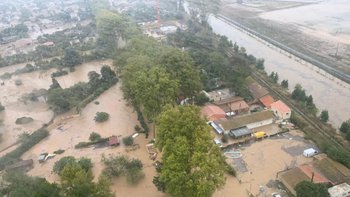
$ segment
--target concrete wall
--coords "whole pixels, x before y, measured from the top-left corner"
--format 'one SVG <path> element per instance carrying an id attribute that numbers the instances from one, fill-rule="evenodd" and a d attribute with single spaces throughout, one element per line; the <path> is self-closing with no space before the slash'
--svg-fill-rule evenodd
<path id="1" fill-rule="evenodd" d="M 247 128 L 252 129 L 263 126 L 268 125 L 273 123 L 273 118 L 269 119 L 263 121 L 252 123 L 247 125 Z"/>

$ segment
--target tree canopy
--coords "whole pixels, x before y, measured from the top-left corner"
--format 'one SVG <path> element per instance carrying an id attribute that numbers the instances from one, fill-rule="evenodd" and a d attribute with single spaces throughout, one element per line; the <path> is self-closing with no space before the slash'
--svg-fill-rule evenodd
<path id="1" fill-rule="evenodd" d="M 165 184 L 166 191 L 172 196 L 196 196 L 200 197 L 211 196 L 214 191 L 225 183 L 224 172 L 224 160 L 218 148 L 212 141 L 210 133 L 210 128 L 200 116 L 199 108 L 195 106 L 180 106 L 175 108 L 168 106 L 160 115 L 157 124 L 156 145 L 163 153 L 163 166 L 160 175 L 160 181 Z"/>
<path id="2" fill-rule="evenodd" d="M 317 184 L 307 181 L 302 181 L 296 185 L 295 189 L 297 196 L 298 197 L 327 197 L 331 196 L 329 194 L 326 186 L 322 184 Z"/>

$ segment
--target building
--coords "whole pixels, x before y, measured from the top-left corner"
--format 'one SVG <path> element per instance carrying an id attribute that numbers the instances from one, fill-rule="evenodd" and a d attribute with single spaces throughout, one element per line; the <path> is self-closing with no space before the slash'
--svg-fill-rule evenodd
<path id="1" fill-rule="evenodd" d="M 255 83 L 250 84 L 248 88 L 249 88 L 249 90 L 253 97 L 257 100 L 261 98 L 269 93 L 265 88 L 258 84 L 259 83 L 253 82 Z"/>
<path id="2" fill-rule="evenodd" d="M 271 109 L 275 115 L 278 119 L 284 119 L 282 120 L 289 119 L 290 119 L 291 115 L 291 110 L 286 104 L 279 100 L 271 104 Z"/>
<path id="3" fill-rule="evenodd" d="M 350 185 L 346 183 L 343 183 L 332 187 L 328 189 L 328 191 L 330 195 L 330 197 L 350 197 Z"/>
<path id="4" fill-rule="evenodd" d="M 251 129 L 271 124 L 273 123 L 273 112 L 269 111 L 261 111 L 263 112 L 259 112 L 247 115 L 235 117 L 229 120 L 219 120 L 215 122 L 227 132 L 245 127 L 249 129 Z"/>
<path id="5" fill-rule="evenodd" d="M 111 146 L 118 146 L 120 144 L 119 140 L 117 136 L 112 136 L 110 137 L 109 137 L 108 141 L 108 145 Z"/>
<path id="6" fill-rule="evenodd" d="M 238 114 L 245 113 L 249 111 L 249 107 L 242 97 L 230 97 L 228 98 L 222 99 L 214 102 L 214 104 L 215 104 L 225 111 L 227 113 L 232 113 L 232 111 L 235 115 Z"/>
<path id="7" fill-rule="evenodd" d="M 235 139 L 244 137 L 251 136 L 252 132 L 250 129 L 245 126 L 246 127 L 243 127 L 235 129 L 230 130 L 228 134 L 229 136 L 235 138 Z"/>
<path id="8" fill-rule="evenodd" d="M 324 184 L 331 183 L 331 182 L 316 170 L 312 165 L 308 164 L 306 164 L 283 172 L 277 175 L 279 179 L 283 184 L 292 194 L 296 196 L 296 193 L 294 189 L 297 184 L 303 181 L 311 181 L 315 183 L 326 183 Z"/>
<path id="9" fill-rule="evenodd" d="M 269 95 L 264 95 L 266 96 L 261 97 L 259 100 L 261 104 L 265 107 L 269 109 L 270 108 L 272 103 L 276 102 L 275 101 L 273 97 Z"/>
<path id="10" fill-rule="evenodd" d="M 223 89 L 217 90 L 214 91 L 208 92 L 203 91 L 203 92 L 209 99 L 210 100 L 215 102 L 216 101 L 217 101 L 233 97 L 235 96 L 235 93 L 231 91 L 227 88 Z"/>
<path id="11" fill-rule="evenodd" d="M 220 107 L 213 105 L 208 105 L 204 107 L 203 107 L 201 111 L 203 116 L 209 120 L 209 121 L 213 121 L 221 119 L 225 119 L 226 118 L 226 114 L 224 110 L 223 111 Z"/>

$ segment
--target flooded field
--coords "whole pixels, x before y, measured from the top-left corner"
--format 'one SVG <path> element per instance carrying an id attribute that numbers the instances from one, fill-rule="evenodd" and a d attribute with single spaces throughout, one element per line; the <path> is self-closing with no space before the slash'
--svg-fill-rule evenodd
<path id="1" fill-rule="evenodd" d="M 315 103 L 320 110 L 327 109 L 330 115 L 330 122 L 338 127 L 341 123 L 350 117 L 350 85 L 343 82 L 335 78 L 328 78 L 324 76 L 325 72 L 314 67 L 308 67 L 265 45 L 254 38 L 240 31 L 236 28 L 212 15 L 208 18 L 208 21 L 215 33 L 227 36 L 232 42 L 236 42 L 237 44 L 246 48 L 248 54 L 253 54 L 256 58 L 265 58 L 265 69 L 269 74 L 273 71 L 278 73 L 280 80 L 287 79 L 289 82 L 290 91 L 292 91 L 297 83 L 300 83 L 307 93 L 312 95 Z"/>
<path id="2" fill-rule="evenodd" d="M 45 98 L 40 98 L 37 102 L 25 101 L 21 98 L 26 94 L 31 93 L 33 90 L 48 89 L 52 83 L 51 78 L 51 73 L 55 71 L 55 69 L 51 69 L 46 71 L 39 71 L 17 75 L 13 75 L 11 79 L 4 80 L 4 85 L 0 87 L 1 88 L 0 101 L 5 107 L 5 111 L 0 113 L 0 118 L 3 122 L 3 125 L 0 125 L 0 132 L 3 136 L 3 140 L 0 144 L 0 150 L 4 149 L 15 142 L 20 134 L 25 132 L 30 133 L 36 130 L 52 119 L 53 113 L 49 108 L 49 107 L 46 103 Z M 87 73 L 93 70 L 99 71 L 103 64 L 111 65 L 111 60 L 105 61 L 97 61 L 86 63 L 76 67 L 76 71 L 68 75 L 57 78 L 58 82 L 62 84 L 62 88 L 67 88 L 81 81 L 87 81 L 88 79 Z M 33 118 L 35 120 L 30 123 L 21 125 L 15 124 L 16 119 L 24 116 Z M 10 72 L 14 69 L 22 68 L 25 64 L 20 64 L 18 65 L 5 67 L 0 69 L 0 75 L 6 72 Z M 23 84 L 18 86 L 15 84 L 16 80 L 21 80 Z"/>
<path id="3" fill-rule="evenodd" d="M 328 41 L 344 43 L 345 44 L 350 44 L 350 4 L 348 0 L 325 0 L 318 3 L 308 5 L 304 6 L 285 9 L 262 13 L 260 16 L 261 18 L 280 22 L 281 23 L 285 23 L 297 25 L 303 32 L 308 34 L 322 39 L 327 39 Z"/>

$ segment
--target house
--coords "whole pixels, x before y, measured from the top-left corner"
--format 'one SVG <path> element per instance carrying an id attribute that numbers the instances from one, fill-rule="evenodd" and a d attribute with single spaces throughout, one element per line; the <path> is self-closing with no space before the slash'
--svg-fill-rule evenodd
<path id="1" fill-rule="evenodd" d="M 346 183 L 343 183 L 332 187 L 328 189 L 328 191 L 330 195 L 330 197 L 350 197 L 350 185 Z"/>
<path id="2" fill-rule="evenodd" d="M 237 129 L 241 128 L 246 127 L 249 129 L 251 129 L 271 124 L 273 123 L 273 118 L 274 116 L 272 111 L 261 111 L 263 112 L 259 112 L 247 115 L 235 117 L 229 120 L 219 120 L 214 122 L 219 125 L 227 132 Z"/>
<path id="3" fill-rule="evenodd" d="M 12 171 L 16 171 L 24 169 L 26 171 L 27 171 L 32 168 L 33 164 L 33 161 L 34 160 L 31 159 L 27 160 L 21 161 L 11 165 L 5 167 L 5 169 L 7 172 Z"/>
<path id="4" fill-rule="evenodd" d="M 270 108 L 272 103 L 276 102 L 275 101 L 273 97 L 269 95 L 264 95 L 266 96 L 261 97 L 259 100 L 261 104 L 265 107 L 269 109 Z"/>
<path id="5" fill-rule="evenodd" d="M 278 178 L 289 191 L 294 195 L 296 195 L 296 193 L 294 189 L 297 184 L 303 181 L 311 181 L 311 180 L 315 183 L 331 183 L 330 181 L 321 174 L 310 164 L 306 164 L 283 172 L 278 174 Z"/>
<path id="6" fill-rule="evenodd" d="M 227 88 L 223 89 L 217 90 L 214 91 L 208 92 L 203 91 L 204 95 L 205 93 L 206 95 L 209 99 L 210 100 L 215 102 L 216 101 L 222 100 L 228 98 L 234 97 L 235 95 L 235 93 L 231 91 Z"/>
<path id="7" fill-rule="evenodd" d="M 249 107 L 242 97 L 231 97 L 223 99 L 214 102 L 214 104 L 215 104 L 225 111 L 227 113 L 231 113 L 233 112 L 235 114 L 245 113 L 249 111 Z"/>
<path id="8" fill-rule="evenodd" d="M 110 137 L 109 137 L 108 141 L 108 145 L 111 146 L 118 146 L 120 144 L 119 140 L 117 136 L 112 136 Z"/>
<path id="9" fill-rule="evenodd" d="M 286 104 L 279 100 L 271 104 L 271 109 L 275 115 L 278 119 L 284 119 L 282 120 L 289 119 L 290 119 L 291 115 L 291 110 Z"/>
<path id="10" fill-rule="evenodd" d="M 253 82 L 255 83 L 250 84 L 248 88 L 249 88 L 249 90 L 253 97 L 257 100 L 261 98 L 269 93 L 265 88 L 258 84 L 259 83 Z"/>
<path id="11" fill-rule="evenodd" d="M 221 119 L 225 119 L 226 118 L 226 114 L 224 110 L 223 111 L 220 107 L 213 105 L 208 105 L 204 107 L 203 107 L 201 111 L 203 116 L 208 119 L 208 120 L 213 121 Z"/>

